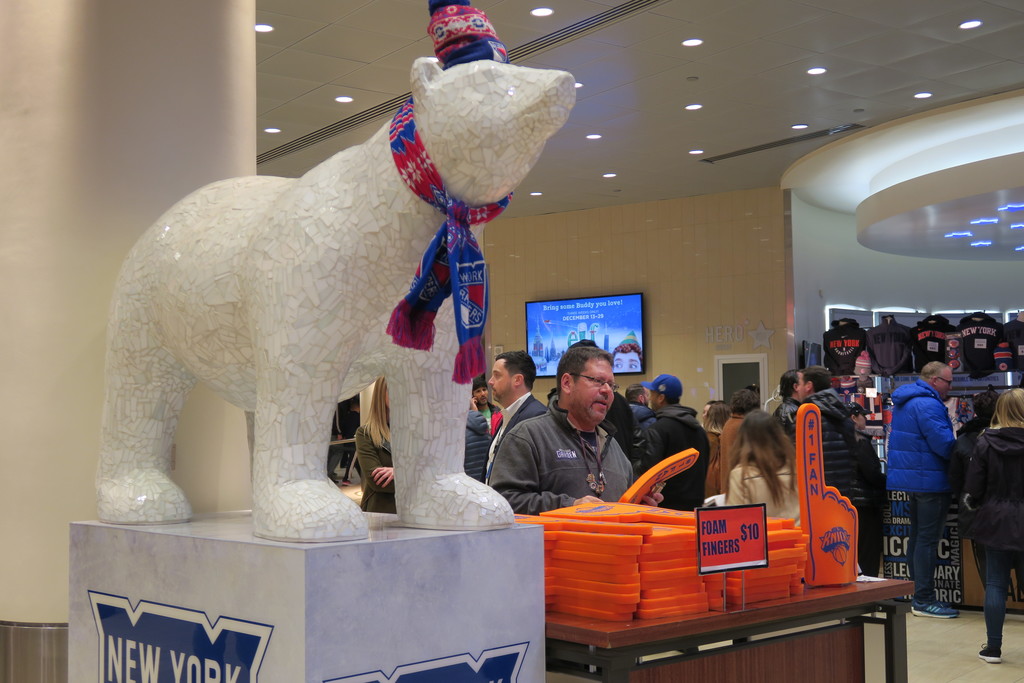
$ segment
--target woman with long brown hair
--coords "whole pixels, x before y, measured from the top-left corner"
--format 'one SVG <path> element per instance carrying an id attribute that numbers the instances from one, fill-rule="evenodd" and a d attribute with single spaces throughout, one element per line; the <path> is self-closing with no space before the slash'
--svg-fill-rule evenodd
<path id="1" fill-rule="evenodd" d="M 722 493 L 721 452 L 721 443 L 720 439 L 723 427 L 731 413 L 729 405 L 721 400 L 708 401 L 704 408 L 702 420 L 702 425 L 706 432 L 709 443 L 709 455 L 705 485 L 705 499 Z"/>
<path id="2" fill-rule="evenodd" d="M 381 376 L 375 383 L 366 422 L 357 429 L 355 436 L 356 454 L 362 474 L 362 496 L 360 506 L 362 510 L 372 512 L 395 513 L 396 509 L 393 465 L 390 440 L 390 411 L 387 380 Z"/>
<path id="3" fill-rule="evenodd" d="M 793 518 L 799 525 L 800 517 L 799 497 L 795 473 L 795 455 L 794 446 L 785 435 L 781 426 L 773 416 L 758 408 L 746 414 L 739 428 L 731 456 L 736 465 L 730 472 L 726 505 L 765 503 L 767 516 Z"/>

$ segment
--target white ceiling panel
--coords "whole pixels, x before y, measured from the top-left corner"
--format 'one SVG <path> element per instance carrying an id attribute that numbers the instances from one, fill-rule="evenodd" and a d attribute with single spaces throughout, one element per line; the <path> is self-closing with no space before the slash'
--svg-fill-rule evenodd
<path id="1" fill-rule="evenodd" d="M 346 75 L 342 83 L 337 83 L 337 85 L 349 86 L 357 89 L 375 92 L 391 93 L 395 95 L 409 92 L 411 87 L 411 63 L 403 67 L 388 68 L 374 63 L 363 67 L 356 71 Z"/>
<path id="2" fill-rule="evenodd" d="M 806 4 L 851 16 L 877 21 L 892 27 L 902 28 L 956 9 L 965 5 L 965 0 L 868 0 L 864 1 L 836 0 L 803 0 Z"/>
<path id="3" fill-rule="evenodd" d="M 281 14 L 266 12 L 257 10 L 255 19 L 257 24 L 267 24 L 273 27 L 271 32 L 256 33 L 256 43 L 279 47 L 291 47 L 307 36 L 322 29 L 330 24 L 324 22 Z"/>
<path id="4" fill-rule="evenodd" d="M 686 2 L 668 2 L 654 7 L 650 12 L 660 16 L 665 16 L 689 22 L 698 22 L 734 9 L 744 4 L 744 0 L 690 0 Z"/>
<path id="5" fill-rule="evenodd" d="M 423 19 L 427 4 L 421 0 L 375 0 L 343 17 L 347 27 L 398 36 L 411 40 L 418 40 L 426 35 L 426 27 Z"/>
<path id="6" fill-rule="evenodd" d="M 950 44 L 943 47 L 891 63 L 892 68 L 906 72 L 929 79 L 941 79 L 947 76 L 969 70 L 991 65 L 1002 61 L 998 57 L 966 46 L 955 44 Z"/>
<path id="7" fill-rule="evenodd" d="M 352 12 L 364 6 L 371 4 L 375 0 L 259 0 L 257 4 L 257 10 L 270 12 L 331 23 L 336 22 Z"/>
<path id="8" fill-rule="evenodd" d="M 952 84 L 972 89 L 979 93 L 988 92 L 1000 92 L 1021 87 L 1022 83 L 1022 71 L 1024 71 L 1024 65 L 1011 62 L 1003 62 L 972 70 L 950 75 L 944 80 Z"/>
<path id="9" fill-rule="evenodd" d="M 353 71 L 364 66 L 363 63 L 293 49 L 283 51 L 267 59 L 260 63 L 260 71 L 265 74 L 284 77 L 322 82 L 332 81 Z"/>
<path id="10" fill-rule="evenodd" d="M 710 22 L 727 29 L 739 38 L 748 40 L 765 37 L 811 21 L 821 16 L 825 12 L 800 3 L 777 0 L 766 2 L 759 0 L 752 0 L 740 4 L 709 16 L 696 23 L 701 24 Z"/>
<path id="11" fill-rule="evenodd" d="M 764 41 L 751 41 L 697 60 L 709 64 L 727 68 L 747 74 L 758 74 L 780 66 L 808 59 L 814 56 L 809 51 L 783 44 Z"/>
<path id="12" fill-rule="evenodd" d="M 260 75 L 259 82 L 259 96 L 286 102 L 321 86 L 321 82 L 280 76 L 268 73 Z"/>
<path id="13" fill-rule="evenodd" d="M 319 31 L 308 36 L 294 45 L 295 49 L 367 63 L 372 62 L 406 46 L 409 41 L 399 36 L 368 30 L 352 28 L 342 24 L 332 24 Z"/>
<path id="14" fill-rule="evenodd" d="M 687 37 L 693 24 L 686 22 L 650 14 L 642 14 L 618 22 L 594 34 L 591 39 L 623 47 L 636 47 L 642 44 L 648 43 L 660 38 L 669 43 L 673 43 L 680 52 L 686 50 L 680 46 L 680 42 Z M 668 56 L 678 57 L 683 55 L 672 54 Z"/>
<path id="15" fill-rule="evenodd" d="M 571 43 L 548 50 L 522 63 L 526 65 L 544 68 L 557 68 L 571 71 L 588 63 L 607 57 L 613 57 L 621 52 L 622 48 L 610 43 L 601 42 L 585 37 L 571 42 Z"/>
<path id="16" fill-rule="evenodd" d="M 831 52 L 832 56 L 838 56 L 874 65 L 887 65 L 899 60 L 906 59 L 948 45 L 945 41 L 909 33 L 895 29 L 890 29 L 878 34 L 837 48 Z"/>
<path id="17" fill-rule="evenodd" d="M 917 33 L 949 42 L 960 42 L 977 38 L 1021 22 L 1024 18 L 1024 7 L 1019 6 L 1015 9 L 1010 9 L 986 2 L 963 2 L 946 12 L 911 25 L 907 28 Z M 984 22 L 982 26 L 969 30 L 961 30 L 958 25 L 965 20 L 980 20 Z"/>
<path id="18" fill-rule="evenodd" d="M 836 79 L 823 80 L 820 87 L 840 93 L 861 97 L 874 98 L 880 93 L 893 91 L 904 87 L 915 92 L 914 86 L 920 84 L 921 79 L 910 74 L 892 69 L 884 68 L 877 68 L 871 70 Z"/>
<path id="19" fill-rule="evenodd" d="M 818 53 L 828 52 L 857 41 L 866 39 L 884 32 L 887 28 L 884 24 L 835 13 L 830 13 L 788 29 L 770 35 L 767 39 L 773 42 L 778 42 Z"/>
<path id="20" fill-rule="evenodd" d="M 961 45 L 979 50 L 1006 59 L 1024 62 L 1024 22 L 998 30 L 994 30 L 983 35 L 963 41 Z"/>

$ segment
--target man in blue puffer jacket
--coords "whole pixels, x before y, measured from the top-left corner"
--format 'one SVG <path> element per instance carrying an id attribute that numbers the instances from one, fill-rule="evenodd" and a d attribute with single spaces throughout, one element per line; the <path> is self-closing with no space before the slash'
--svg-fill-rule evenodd
<path id="1" fill-rule="evenodd" d="M 917 382 L 897 388 L 892 394 L 893 408 L 892 430 L 889 441 L 887 489 L 907 491 L 910 504 L 910 531 L 908 554 L 910 573 L 915 585 L 912 609 L 913 615 L 946 618 L 958 617 L 959 612 L 945 603 L 937 601 L 934 586 L 934 571 L 937 558 L 936 553 L 951 501 L 951 490 L 947 475 L 950 455 L 956 440 L 944 402 L 952 383 L 952 371 L 948 365 L 935 361 L 924 365 Z"/>

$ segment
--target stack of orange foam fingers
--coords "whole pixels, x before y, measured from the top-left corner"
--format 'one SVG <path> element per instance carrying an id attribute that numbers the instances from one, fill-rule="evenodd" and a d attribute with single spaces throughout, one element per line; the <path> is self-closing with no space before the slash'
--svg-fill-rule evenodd
<path id="1" fill-rule="evenodd" d="M 609 621 L 628 621 L 633 619 L 640 599 L 641 581 L 638 558 L 643 544 L 644 535 L 651 530 L 634 525 L 517 515 L 517 523 L 543 524 L 545 540 L 545 595 L 548 610 Z"/>
<path id="2" fill-rule="evenodd" d="M 790 519 L 768 519 L 769 567 L 730 573 L 726 585 L 724 573 L 700 577 L 697 566 L 695 513 L 628 504 L 596 503 L 545 512 L 539 517 L 517 516 L 518 522 L 541 524 L 545 527 L 545 569 L 547 610 L 612 621 L 677 617 L 723 609 L 723 585 L 730 606 L 788 597 L 803 590 L 801 579 L 806 561 L 806 538 Z"/>
<path id="3" fill-rule="evenodd" d="M 804 589 L 802 578 L 805 570 L 807 555 L 807 538 L 791 519 L 767 518 L 769 566 L 724 574 L 711 574 L 704 577 L 712 610 L 724 610 L 722 593 L 724 581 L 725 595 L 731 609 L 747 604 L 785 598 L 802 593 Z"/>

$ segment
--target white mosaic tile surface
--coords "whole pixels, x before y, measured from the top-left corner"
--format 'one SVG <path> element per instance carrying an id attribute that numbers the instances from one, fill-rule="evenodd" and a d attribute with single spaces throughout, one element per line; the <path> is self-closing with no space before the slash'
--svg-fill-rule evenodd
<path id="1" fill-rule="evenodd" d="M 359 508 L 330 483 L 325 474 L 329 424 L 338 398 L 354 394 L 383 374 L 389 378 L 398 511 L 404 525 L 444 529 L 494 528 L 511 524 L 514 518 L 504 498 L 462 473 L 466 388 L 451 381 L 456 342 L 450 301 L 439 311 L 433 351 L 413 351 L 395 346 L 384 331 L 393 308 L 406 292 L 422 253 L 444 217 L 405 188 L 392 162 L 386 125 L 367 142 L 337 154 L 298 179 L 247 177 L 216 182 L 191 194 L 169 210 L 142 237 L 125 260 L 116 288 L 109 319 L 105 401 L 97 487 L 99 519 L 112 523 L 147 524 L 188 520 L 192 513 L 184 493 L 169 479 L 170 449 L 182 403 L 196 381 L 203 381 L 226 400 L 256 414 L 253 466 L 253 516 L 256 536 L 280 540 L 325 541 L 365 538 L 368 528 Z M 570 73 L 532 69 L 488 61 L 459 65 L 443 72 L 431 60 L 419 59 L 411 69 L 417 127 L 451 194 L 474 206 L 494 202 L 512 190 L 535 163 L 547 139 L 564 123 L 576 97 Z"/>

